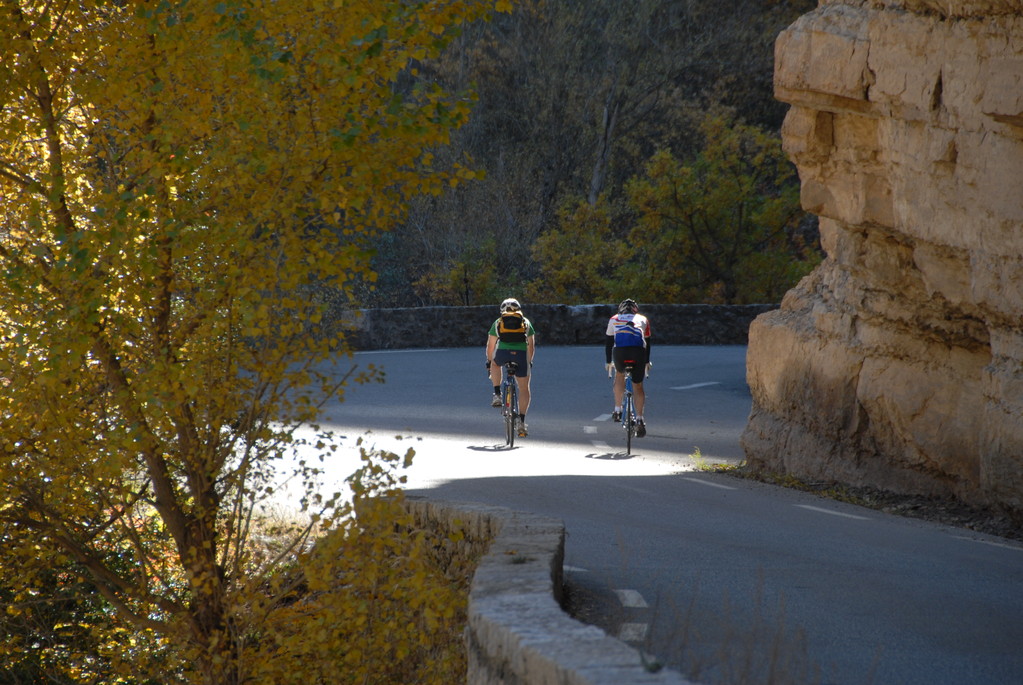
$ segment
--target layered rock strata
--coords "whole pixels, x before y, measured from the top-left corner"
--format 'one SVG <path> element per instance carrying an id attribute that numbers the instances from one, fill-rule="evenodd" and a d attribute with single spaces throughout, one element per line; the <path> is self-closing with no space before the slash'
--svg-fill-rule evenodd
<path id="1" fill-rule="evenodd" d="M 754 404 L 743 442 L 750 465 L 771 471 L 921 494 L 953 494 L 968 502 L 1023 507 L 1023 1 L 991 0 L 970 2 L 826 0 L 783 32 L 776 42 L 775 94 L 791 106 L 782 130 L 786 150 L 799 170 L 804 208 L 819 215 L 826 260 L 785 297 L 780 309 L 757 317 L 749 331 L 747 373 Z"/>

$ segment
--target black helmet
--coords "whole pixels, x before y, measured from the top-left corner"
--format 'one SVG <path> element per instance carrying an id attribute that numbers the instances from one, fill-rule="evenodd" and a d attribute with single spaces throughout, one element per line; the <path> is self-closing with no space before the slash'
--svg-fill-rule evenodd
<path id="1" fill-rule="evenodd" d="M 618 307 L 618 313 L 622 314 L 630 313 L 634 314 L 639 312 L 639 304 L 634 300 L 630 298 L 627 298 L 620 303 Z"/>

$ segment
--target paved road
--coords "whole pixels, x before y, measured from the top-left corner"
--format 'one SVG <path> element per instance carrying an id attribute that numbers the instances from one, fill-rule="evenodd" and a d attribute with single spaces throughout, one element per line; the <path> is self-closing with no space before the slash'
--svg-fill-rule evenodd
<path id="1" fill-rule="evenodd" d="M 751 406 L 744 378 L 744 347 L 654 347 L 654 370 L 648 382 L 650 432 L 626 459 L 621 429 L 607 420 L 611 403 L 601 347 L 540 348 L 534 372 L 535 403 L 529 414 L 530 436 L 507 451 L 497 410 L 491 408 L 480 349 L 359 353 L 355 363 L 383 365 L 387 383 L 354 387 L 345 403 L 330 408 L 328 421 L 350 447 L 360 435 L 367 443 L 398 451 L 414 446 L 417 454 L 409 475 L 408 491 L 448 500 L 484 502 L 552 516 L 565 521 L 567 582 L 581 615 L 703 683 L 937 684 L 1023 684 L 1023 547 L 1004 540 L 878 513 L 796 492 L 695 471 L 697 461 L 737 463 L 743 457 L 737 441 Z M 336 478 L 346 475 L 354 462 L 350 454 L 328 464 Z"/>

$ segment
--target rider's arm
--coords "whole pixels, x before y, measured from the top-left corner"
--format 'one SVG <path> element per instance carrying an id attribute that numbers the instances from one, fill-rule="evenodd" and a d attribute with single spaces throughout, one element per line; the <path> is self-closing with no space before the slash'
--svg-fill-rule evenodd
<path id="1" fill-rule="evenodd" d="M 498 338 L 497 336 L 488 335 L 488 339 L 486 349 L 486 358 L 487 362 L 492 362 Z"/>
<path id="2" fill-rule="evenodd" d="M 532 365 L 535 352 L 535 335 L 530 335 L 527 339 L 527 360 L 530 365 Z"/>
<path id="3" fill-rule="evenodd" d="M 614 335 L 607 335 L 605 343 L 605 350 L 606 364 L 610 364 L 612 361 L 612 352 L 614 345 Z"/>

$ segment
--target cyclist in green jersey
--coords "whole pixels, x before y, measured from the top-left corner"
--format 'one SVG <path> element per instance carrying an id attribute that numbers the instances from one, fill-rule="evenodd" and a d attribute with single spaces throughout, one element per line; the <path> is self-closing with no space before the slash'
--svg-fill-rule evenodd
<path id="1" fill-rule="evenodd" d="M 515 298 L 507 298 L 500 304 L 500 317 L 490 326 L 486 348 L 486 362 L 493 388 L 492 406 L 497 407 L 501 406 L 500 390 L 501 379 L 504 366 L 511 361 L 517 362 L 516 375 L 519 387 L 519 436 L 525 437 L 527 433 L 525 418 L 530 402 L 530 390 L 529 386 L 530 370 L 535 352 L 535 332 L 530 321 L 524 317 L 520 303 Z"/>

